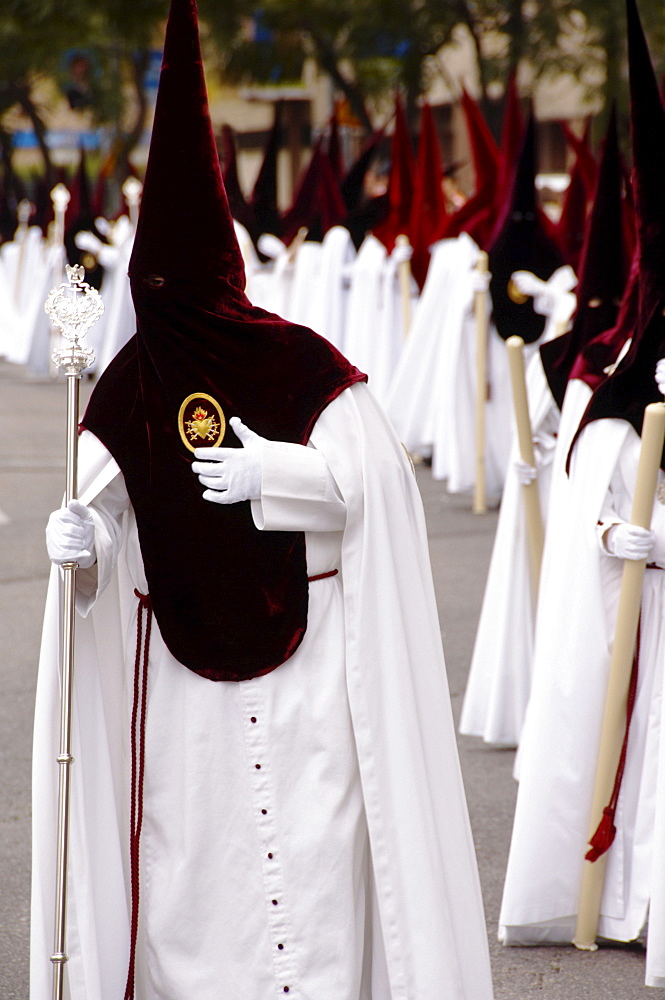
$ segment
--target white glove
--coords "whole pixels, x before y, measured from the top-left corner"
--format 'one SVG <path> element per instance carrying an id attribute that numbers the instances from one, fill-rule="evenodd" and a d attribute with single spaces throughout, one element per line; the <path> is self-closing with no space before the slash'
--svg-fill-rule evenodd
<path id="1" fill-rule="evenodd" d="M 75 235 L 75 242 L 77 247 L 94 255 L 102 266 L 106 268 L 113 268 L 116 264 L 120 255 L 120 250 L 115 246 L 104 243 L 91 232 L 81 231 Z"/>
<path id="2" fill-rule="evenodd" d="M 657 363 L 655 373 L 655 378 L 659 392 L 663 395 L 665 395 L 665 358 L 661 358 Z"/>
<path id="3" fill-rule="evenodd" d="M 489 271 L 480 271 L 474 268 L 471 271 L 472 289 L 474 293 L 482 293 L 488 291 L 492 275 Z"/>
<path id="4" fill-rule="evenodd" d="M 66 507 L 53 512 L 49 518 L 46 529 L 46 542 L 48 554 L 51 561 L 58 565 L 68 562 L 76 562 L 82 570 L 93 566 L 96 561 L 94 520 L 88 508 L 76 500 L 71 500 Z"/>
<path id="5" fill-rule="evenodd" d="M 512 273 L 511 280 L 521 294 L 533 297 L 542 295 L 547 292 L 547 283 L 531 272 L 524 270 L 519 270 Z"/>
<path id="6" fill-rule="evenodd" d="M 413 248 L 410 244 L 406 243 L 404 244 L 396 244 L 394 247 L 390 256 L 392 260 L 396 265 L 411 260 L 413 253 Z"/>
<path id="7" fill-rule="evenodd" d="M 79 249 L 97 255 L 104 244 L 96 235 L 89 231 L 81 231 L 75 234 L 74 241 L 76 245 Z"/>
<path id="8" fill-rule="evenodd" d="M 239 417 L 232 417 L 229 423 L 242 444 L 243 448 L 197 448 L 194 453 L 197 461 L 193 462 L 192 469 L 206 489 L 203 494 L 203 498 L 212 502 L 223 504 L 230 504 L 246 500 L 255 500 L 261 497 L 264 439 L 244 425 Z"/>
<path id="9" fill-rule="evenodd" d="M 652 531 L 627 522 L 623 522 L 611 526 L 604 535 L 604 546 L 609 554 L 619 558 L 637 560 L 648 559 L 654 547 L 656 537 Z"/>
<path id="10" fill-rule="evenodd" d="M 257 244 L 259 252 L 272 259 L 276 259 L 286 252 L 287 247 L 279 238 L 272 234 L 265 233 L 260 235 Z"/>
<path id="11" fill-rule="evenodd" d="M 536 479 L 537 475 L 537 470 L 536 468 L 520 458 L 517 458 L 514 463 L 514 468 L 518 482 L 522 485 L 528 485 Z"/>

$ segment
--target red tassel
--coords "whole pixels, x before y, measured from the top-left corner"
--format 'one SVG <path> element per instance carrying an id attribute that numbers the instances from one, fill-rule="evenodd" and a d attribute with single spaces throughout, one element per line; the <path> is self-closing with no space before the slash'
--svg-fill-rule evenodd
<path id="1" fill-rule="evenodd" d="M 638 624 L 633 662 L 627 697 L 625 732 L 610 802 L 604 809 L 602 818 L 595 832 L 589 842 L 590 849 L 585 856 L 586 860 L 594 862 L 608 850 L 615 839 L 616 831 L 614 819 L 624 774 L 628 745 L 629 731 L 637 693 L 638 668 L 640 652 L 641 630 L 641 617 Z"/>
<path id="2" fill-rule="evenodd" d="M 598 826 L 589 843 L 591 848 L 585 856 L 586 860 L 593 862 L 603 855 L 610 847 L 614 840 L 616 833 L 616 827 L 614 823 L 615 808 L 611 807 L 606 807 L 603 811 L 603 816 Z"/>

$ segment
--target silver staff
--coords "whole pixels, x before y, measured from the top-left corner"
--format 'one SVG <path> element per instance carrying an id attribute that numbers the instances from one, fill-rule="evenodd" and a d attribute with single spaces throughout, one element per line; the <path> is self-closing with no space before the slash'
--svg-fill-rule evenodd
<path id="1" fill-rule="evenodd" d="M 51 318 L 53 326 L 61 332 L 65 345 L 53 353 L 53 363 L 63 369 L 67 380 L 66 504 L 77 496 L 79 385 L 82 372 L 94 362 L 94 352 L 82 346 L 80 340 L 103 313 L 104 307 L 100 294 L 83 281 L 85 272 L 82 266 L 66 266 L 67 280 L 51 290 L 45 304 L 45 310 Z M 68 960 L 65 943 L 66 933 L 67 884 L 69 821 L 71 747 L 72 686 L 74 659 L 75 587 L 76 562 L 63 563 L 63 610 L 61 664 L 61 706 L 60 751 L 57 759 L 59 770 L 57 864 L 56 873 L 56 901 L 53 964 L 53 1000 L 63 1000 L 64 963 Z"/>

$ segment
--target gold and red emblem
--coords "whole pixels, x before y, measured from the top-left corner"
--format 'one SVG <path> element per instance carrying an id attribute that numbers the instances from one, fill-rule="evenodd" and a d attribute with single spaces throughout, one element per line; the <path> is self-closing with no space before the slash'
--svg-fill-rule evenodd
<path id="1" fill-rule="evenodd" d="M 226 421 L 222 408 L 214 398 L 205 393 L 194 393 L 185 399 L 180 408 L 178 420 L 178 425 L 181 438 L 188 449 L 193 452 L 197 447 L 219 447 L 224 437 L 226 426 Z"/>

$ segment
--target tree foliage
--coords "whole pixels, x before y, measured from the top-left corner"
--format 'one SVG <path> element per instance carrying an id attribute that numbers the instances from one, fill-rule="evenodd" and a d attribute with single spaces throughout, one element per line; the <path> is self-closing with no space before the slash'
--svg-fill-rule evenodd
<path id="1" fill-rule="evenodd" d="M 286 83 L 301 80 L 305 60 L 311 58 L 330 76 L 337 91 L 345 96 L 358 119 L 369 129 L 368 99 L 400 87 L 413 113 L 419 96 L 426 90 L 434 59 L 445 75 L 447 46 L 454 44 L 460 30 L 467 30 L 474 46 L 480 94 L 485 97 L 497 81 L 502 84 L 510 71 L 526 59 L 537 76 L 566 70 L 611 99 L 625 92 L 625 0 L 343 0 L 199 0 L 207 52 L 227 81 L 251 83 Z M 146 114 L 145 79 L 151 47 L 159 46 L 169 0 L 3 0 L 0 10 L 0 123 L 4 112 L 18 104 L 30 118 L 48 161 L 42 110 L 36 105 L 34 83 L 44 75 L 56 80 L 76 98 L 95 121 L 109 123 L 115 136 L 118 158 L 123 161 L 141 134 Z M 661 71 L 665 47 L 665 20 L 662 0 L 638 0 L 656 64 Z M 80 50 L 90 62 L 80 95 L 71 83 L 71 57 Z M 134 118 L 127 118 L 127 90 L 133 91 Z"/>
<path id="2" fill-rule="evenodd" d="M 114 133 L 117 156 L 123 160 L 136 142 L 144 126 L 146 108 L 144 82 L 156 29 L 167 13 L 169 0 L 105 0 L 103 5 L 83 0 L 4 0 L 0 9 L 0 116 L 17 105 L 31 120 L 48 169 L 51 161 L 45 139 L 44 110 L 36 103 L 36 85 L 43 77 L 55 80 L 73 101 L 76 91 L 79 109 L 87 111 L 95 122 L 110 124 Z M 137 111 L 133 121 L 127 122 L 127 89 L 133 89 Z M 78 81 L 72 80 L 71 67 L 78 54 L 84 70 Z"/>
<path id="3" fill-rule="evenodd" d="M 368 126 L 365 98 L 399 86 L 411 108 L 427 86 L 431 56 L 443 52 L 438 61 L 445 68 L 445 46 L 454 43 L 456 30 L 466 29 L 474 45 L 481 98 L 485 99 L 493 83 L 502 83 L 522 61 L 528 61 L 537 79 L 549 73 L 569 72 L 602 98 L 616 98 L 625 80 L 625 0 L 396 0 L 248 0 L 201 0 L 201 9 L 218 44 L 220 70 L 228 80 L 264 82 L 299 78 L 304 58 L 311 55 L 332 78 L 337 89 L 346 95 L 359 118 Z M 640 0 L 640 7 L 655 59 L 660 64 L 665 48 L 665 18 L 662 0 Z"/>

